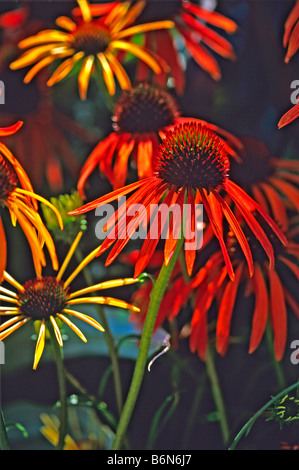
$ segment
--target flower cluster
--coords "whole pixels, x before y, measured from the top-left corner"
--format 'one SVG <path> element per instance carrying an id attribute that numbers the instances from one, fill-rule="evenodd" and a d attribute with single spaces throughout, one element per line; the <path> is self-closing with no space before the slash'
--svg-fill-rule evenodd
<path id="1" fill-rule="evenodd" d="M 55 26 L 31 20 L 30 8 L 24 7 L 0 15 L 3 40 L 0 47 L 1 71 L 21 80 L 22 94 L 33 89 L 38 97 L 36 106 L 11 112 L 9 106 L 0 113 L 0 315 L 0 342 L 29 322 L 37 335 L 32 369 L 36 369 L 49 342 L 56 361 L 61 395 L 60 421 L 43 413 L 43 434 L 56 447 L 78 449 L 83 448 L 66 433 L 65 368 L 61 366 L 64 330 L 68 326 L 85 344 L 88 338 L 75 323 L 80 320 L 104 334 L 111 359 L 119 416 L 119 422 L 106 413 L 115 431 L 115 446 L 120 445 L 139 391 L 153 335 L 161 328 L 176 330 L 178 343 L 187 341 L 188 353 L 207 369 L 211 381 L 215 374 L 210 368 L 210 347 L 221 357 L 226 355 L 235 334 L 234 317 L 247 324 L 246 351 L 251 355 L 257 352 L 268 330 L 276 364 L 285 358 L 290 319 L 298 321 L 299 242 L 298 238 L 299 184 L 299 163 L 290 146 L 278 138 L 265 143 L 260 132 L 253 136 L 240 131 L 244 126 L 230 128 L 230 121 L 216 112 L 226 100 L 226 82 L 217 90 L 225 71 L 238 64 L 238 54 L 233 41 L 242 31 L 235 20 L 225 16 L 213 6 L 190 0 L 159 2 L 136 0 L 91 3 L 87 0 L 77 0 L 67 15 L 57 16 Z M 125 321 L 133 323 L 141 339 L 127 405 L 123 406 L 117 356 L 119 350 L 106 317 L 107 306 L 129 312 Z M 297 0 L 286 19 L 283 45 L 286 50 L 285 64 L 289 63 L 299 49 L 299 4 Z M 271 419 L 289 423 L 298 420 L 298 400 L 287 395 L 271 411 Z M 8 256 L 14 246 L 19 228 L 22 241 L 29 246 L 29 259 L 34 266 L 15 266 Z M 92 231 L 97 211 L 107 211 L 100 245 Z M 213 94 L 215 109 L 209 116 L 197 105 L 196 97 Z M 68 378 L 99 412 L 102 405 L 68 373 Z M 298 103 L 279 120 L 279 129 L 299 116 Z M 196 84 L 201 94 L 188 85 L 187 64 L 196 72 Z M 110 289 L 126 287 L 125 301 L 110 296 Z M 122 271 L 124 267 L 133 273 L 110 278 L 110 268 Z M 80 309 L 82 304 L 97 312 L 100 321 Z M 246 315 L 238 306 L 239 299 L 248 301 Z M 84 286 L 75 287 L 74 282 L 80 275 L 84 278 Z M 76 257 L 76 263 L 68 277 L 63 276 Z M 141 243 L 135 235 L 139 230 L 145 234 Z M 81 253 L 81 240 L 88 254 Z M 107 297 L 98 293 L 108 289 Z"/>

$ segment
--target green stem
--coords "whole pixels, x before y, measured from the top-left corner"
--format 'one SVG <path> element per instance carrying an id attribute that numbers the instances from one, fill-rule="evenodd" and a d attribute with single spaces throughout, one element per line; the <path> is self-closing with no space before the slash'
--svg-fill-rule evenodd
<path id="1" fill-rule="evenodd" d="M 8 439 L 7 435 L 5 422 L 2 410 L 0 408 L 0 446 L 1 450 L 10 450 Z"/>
<path id="2" fill-rule="evenodd" d="M 285 389 L 281 392 L 272 398 L 249 419 L 234 439 L 233 443 L 231 445 L 228 450 L 234 450 L 234 449 L 241 438 L 246 432 L 246 436 L 247 435 L 254 423 L 262 413 L 266 411 L 274 402 L 278 400 L 282 397 L 287 394 L 292 390 L 298 387 L 299 387 L 299 381 L 297 381 L 297 382 Z"/>
<path id="3" fill-rule="evenodd" d="M 283 371 L 281 365 L 276 359 L 274 354 L 273 341 L 273 337 L 272 333 L 269 322 L 266 327 L 266 338 L 268 349 L 270 353 L 271 357 L 271 361 L 277 377 L 278 384 L 280 388 L 285 388 L 286 384 L 286 383 Z"/>
<path id="4" fill-rule="evenodd" d="M 60 416 L 59 437 L 57 446 L 57 450 L 63 450 L 67 431 L 67 403 L 66 380 L 62 351 L 62 349 L 58 343 L 51 325 L 49 325 L 47 330 L 49 330 L 53 348 L 54 359 L 56 364 L 58 380 L 60 400 Z"/>
<path id="5" fill-rule="evenodd" d="M 212 393 L 217 410 L 219 414 L 220 424 L 223 440 L 224 444 L 228 442 L 230 434 L 228 424 L 224 402 L 215 365 L 214 361 L 213 354 L 209 346 L 207 353 L 206 360 L 206 368 L 208 376 L 210 380 Z"/>
<path id="6" fill-rule="evenodd" d="M 123 406 L 122 387 L 120 371 L 118 357 L 117 349 L 105 314 L 102 308 L 97 304 L 96 307 L 100 321 L 102 325 L 105 330 L 105 339 L 108 349 L 112 367 L 116 399 L 119 416 L 120 416 Z M 86 282 L 89 287 L 95 284 L 93 277 L 89 268 L 86 266 L 83 270 L 83 274 Z M 84 259 L 81 251 L 77 246 L 75 253 L 75 255 L 79 263 Z"/>
<path id="7" fill-rule="evenodd" d="M 119 423 L 112 449 L 119 450 L 121 446 L 127 430 L 142 383 L 148 356 L 149 349 L 157 316 L 161 302 L 179 254 L 184 242 L 184 238 L 181 236 L 177 242 L 176 248 L 167 267 L 163 264 L 158 278 L 151 293 L 150 301 L 142 332 L 139 350 L 131 384 Z"/>

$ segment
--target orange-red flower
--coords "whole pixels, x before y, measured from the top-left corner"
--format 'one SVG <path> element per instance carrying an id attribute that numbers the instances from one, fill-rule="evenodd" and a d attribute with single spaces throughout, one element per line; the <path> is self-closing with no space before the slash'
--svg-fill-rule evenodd
<path id="1" fill-rule="evenodd" d="M 273 219 L 279 222 L 281 228 L 286 231 L 288 224 L 288 209 L 299 211 L 299 192 L 298 188 L 299 180 L 299 162 L 295 160 L 274 157 L 265 144 L 257 139 L 250 137 L 238 137 L 243 146 L 238 155 L 239 159 L 231 159 L 230 177 L 258 202 L 268 213 L 272 215 Z"/>
<path id="2" fill-rule="evenodd" d="M 77 0 L 81 11 L 81 16 L 74 19 L 65 16 L 57 18 L 56 24 L 66 31 L 53 29 L 40 31 L 37 35 L 26 38 L 18 44 L 21 49 L 28 49 L 9 66 L 14 70 L 33 65 L 24 78 L 24 82 L 28 83 L 42 68 L 47 67 L 58 59 L 63 59 L 62 63 L 56 69 L 47 82 L 48 86 L 52 86 L 68 76 L 77 65 L 80 67 L 78 78 L 79 92 L 81 99 L 85 100 L 90 79 L 97 67 L 101 69 L 104 81 L 110 94 L 114 95 L 116 89 L 114 77 L 116 77 L 122 89 L 128 89 L 131 85 L 130 79 L 117 57 L 118 51 L 124 51 L 130 53 L 147 64 L 156 74 L 161 73 L 161 68 L 157 60 L 146 50 L 142 47 L 127 40 L 135 35 L 146 31 L 173 27 L 173 23 L 169 20 L 132 26 L 144 6 L 141 0 L 131 7 L 130 2 L 117 3 L 108 13 L 96 19 L 93 17 L 92 10 L 87 0 Z"/>
<path id="3" fill-rule="evenodd" d="M 238 208 L 241 216 L 259 241 L 269 258 L 270 266 L 274 267 L 274 252 L 270 241 L 256 219 L 255 213 L 260 213 L 266 222 L 282 241 L 286 243 L 284 235 L 267 213 L 243 190 L 228 178 L 230 165 L 228 154 L 221 139 L 212 131 L 198 122 L 189 122 L 176 126 L 165 134 L 155 159 L 155 176 L 143 179 L 117 190 L 83 206 L 72 213 L 74 215 L 90 211 L 101 205 L 109 203 L 120 197 L 133 193 L 108 220 L 106 226 L 107 230 L 114 229 L 114 234 L 109 233 L 99 249 L 99 254 L 103 253 L 114 244 L 106 260 L 106 266 L 110 264 L 124 248 L 139 225 L 157 224 L 161 215 L 158 211 L 151 221 L 151 206 L 163 204 L 168 208 L 174 205 L 179 208 L 180 220 L 174 220 L 173 213 L 170 217 L 169 229 L 165 242 L 164 255 L 165 265 L 169 263 L 181 234 L 180 229 L 184 214 L 184 203 L 188 205 L 185 236 L 186 242 L 192 239 L 191 234 L 197 233 L 196 204 L 202 204 L 221 248 L 230 277 L 234 279 L 234 271 L 223 236 L 223 215 L 239 242 L 248 264 L 250 274 L 253 275 L 253 261 L 249 245 L 239 222 L 222 196 L 222 191 L 232 199 Z M 141 248 L 139 257 L 135 267 L 135 278 L 139 275 L 147 265 L 155 251 L 162 232 L 168 222 L 169 213 L 164 212 L 159 225 L 159 230 L 154 238 L 149 230 Z M 196 254 L 195 247 L 185 250 L 186 267 L 191 275 Z M 135 211 L 134 215 L 128 215 L 128 210 L 132 204 L 141 204 L 142 208 Z"/>
<path id="4" fill-rule="evenodd" d="M 270 269 L 264 254 L 250 233 L 246 230 L 245 232 L 249 242 L 254 262 L 254 275 L 249 277 L 244 257 L 239 248 L 236 239 L 230 232 L 227 237 L 228 246 L 236 271 L 235 282 L 231 281 L 227 275 L 227 269 L 223 262 L 220 251 L 216 252 L 199 271 L 192 281 L 192 287 L 195 291 L 195 307 L 191 323 L 190 347 L 193 352 L 197 351 L 200 357 L 205 358 L 206 348 L 208 340 L 208 316 L 212 302 L 216 299 L 218 307 L 216 333 L 216 348 L 219 354 L 224 355 L 229 347 L 231 330 L 231 322 L 238 293 L 245 285 L 245 296 L 254 295 L 255 301 L 252 311 L 252 326 L 249 347 L 249 353 L 253 353 L 258 347 L 264 334 L 267 322 L 269 319 L 274 335 L 274 350 L 276 359 L 281 360 L 284 354 L 287 337 L 287 304 L 299 319 L 299 305 L 290 290 L 291 278 L 297 283 L 299 279 L 298 261 L 299 257 L 299 246 L 295 239 L 296 229 L 289 228 L 287 233 L 288 245 L 284 247 L 273 233 L 269 234 L 274 248 L 276 261 L 275 269 Z M 262 221 L 260 222 L 266 233 L 270 233 Z"/>
<path id="5" fill-rule="evenodd" d="M 231 34 L 235 32 L 237 28 L 236 22 L 214 11 L 209 10 L 187 0 L 170 0 L 158 3 L 151 1 L 147 1 L 139 20 L 144 22 L 171 19 L 175 25 L 174 31 L 149 31 L 145 33 L 145 39 L 144 43 L 145 47 L 155 52 L 165 63 L 169 64 L 169 73 L 174 78 L 177 90 L 182 92 L 185 84 L 184 75 L 184 67 L 180 58 L 176 43 L 178 36 L 183 39 L 186 49 L 196 62 L 217 81 L 221 78 L 221 70 L 215 58 L 205 46 L 223 57 L 231 60 L 235 60 L 235 53 L 229 41 L 213 30 L 211 26 L 222 29 L 227 33 Z M 144 69 L 141 63 L 137 76 L 138 80 L 148 78 L 148 70 Z M 158 83 L 164 86 L 168 75 L 168 70 L 156 77 Z M 91 5 L 91 10 L 95 15 L 101 14 L 100 5 Z"/>
<path id="6" fill-rule="evenodd" d="M 112 118 L 114 131 L 108 135 L 105 139 L 100 141 L 86 161 L 82 168 L 78 183 L 78 187 L 81 197 L 85 197 L 84 191 L 87 180 L 95 168 L 99 166 L 100 171 L 108 177 L 114 189 L 120 188 L 126 183 L 127 177 L 128 160 L 131 156 L 134 165 L 137 166 L 138 179 L 153 176 L 154 166 L 154 156 L 157 152 L 161 136 L 174 126 L 184 122 L 190 121 L 190 118 L 181 117 L 178 105 L 172 94 L 166 89 L 144 82 L 136 85 L 131 89 L 123 92 L 115 104 Z M 219 134 L 223 139 L 228 152 L 234 157 L 242 145 L 235 137 L 228 132 L 212 124 L 197 120 Z"/>
<path id="7" fill-rule="evenodd" d="M 24 168 L 30 175 L 31 182 L 35 188 L 40 189 L 47 183 L 51 192 L 58 193 L 63 190 L 65 182 L 65 172 L 67 172 L 77 179 L 80 169 L 80 165 L 79 160 L 72 147 L 67 136 L 71 135 L 76 137 L 87 143 L 91 144 L 96 141 L 96 135 L 82 126 L 55 106 L 53 102 L 53 98 L 51 90 L 38 80 L 37 85 L 35 98 L 30 105 L 31 109 L 27 112 L 19 113 L 19 116 L 26 124 L 19 132 L 8 137 L 8 141 L 10 146 L 18 155 L 19 160 Z M 9 104 L 5 107 L 6 111 L 0 114 L 2 122 L 15 122 L 16 113 L 9 113 Z"/>
<path id="8" fill-rule="evenodd" d="M 4 144 L 0 141 L 0 207 L 8 207 L 13 225 L 19 224 L 26 236 L 31 248 L 36 272 L 40 274 L 42 267 L 46 262 L 43 248 L 45 244 L 48 249 L 54 269 L 58 270 L 58 264 L 55 247 L 53 241 L 42 220 L 37 210 L 37 201 L 42 202 L 50 207 L 57 216 L 61 228 L 63 228 L 62 220 L 59 213 L 55 207 L 44 198 L 34 193 L 30 180 L 22 167 L 18 161 Z M 0 281 L 2 280 L 7 258 L 7 247 L 5 234 L 2 222 L 0 216 Z M 8 136 L 15 133 L 22 126 L 23 122 L 18 122 L 14 125 L 6 128 L 0 128 L 0 137 Z"/>

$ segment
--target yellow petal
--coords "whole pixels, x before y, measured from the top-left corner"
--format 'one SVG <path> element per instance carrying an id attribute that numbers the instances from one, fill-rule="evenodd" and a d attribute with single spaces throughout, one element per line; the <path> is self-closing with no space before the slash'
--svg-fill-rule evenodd
<path id="1" fill-rule="evenodd" d="M 52 324 L 55 334 L 57 341 L 60 347 L 63 347 L 63 342 L 62 338 L 61 333 L 57 324 L 54 317 L 52 316 L 50 316 L 50 320 Z"/>
<path id="2" fill-rule="evenodd" d="M 115 93 L 115 84 L 112 70 L 104 54 L 100 52 L 97 56 L 102 66 L 103 70 L 104 81 L 105 81 L 108 91 L 110 95 L 114 95 Z"/>
<path id="3" fill-rule="evenodd" d="M 131 310 L 137 312 L 141 311 L 140 310 L 139 308 L 124 301 L 117 299 L 116 299 L 109 297 L 86 297 L 82 298 L 78 298 L 70 299 L 67 303 L 69 304 L 67 305 L 79 304 L 83 304 L 96 303 L 113 306 L 119 307 Z"/>
<path id="4" fill-rule="evenodd" d="M 77 326 L 72 323 L 65 315 L 61 314 L 57 314 L 58 317 L 64 322 L 79 336 L 82 341 L 87 342 L 87 340 L 86 338 Z"/>
<path id="5" fill-rule="evenodd" d="M 76 28 L 77 27 L 75 22 L 73 21 L 68 17 L 64 16 L 60 16 L 55 21 L 58 26 L 65 29 L 66 30 L 71 32 L 75 30 Z"/>
<path id="6" fill-rule="evenodd" d="M 24 49 L 42 44 L 43 43 L 51 42 L 55 41 L 62 42 L 62 45 L 66 45 L 64 43 L 68 41 L 70 42 L 70 35 L 66 33 L 54 30 L 45 30 L 33 36 L 26 38 L 19 43 L 18 46 L 19 48 Z"/>
<path id="7" fill-rule="evenodd" d="M 103 332 L 105 331 L 103 327 L 95 320 L 91 317 L 76 311 L 69 309 L 64 309 L 63 312 L 69 314 L 78 318 L 82 320 L 99 330 Z"/>
<path id="8" fill-rule="evenodd" d="M 131 82 L 126 72 L 120 63 L 114 55 L 109 52 L 106 54 L 108 61 L 109 59 L 110 66 L 112 70 L 116 76 L 121 88 L 124 90 L 132 88 L 131 87 Z"/>
<path id="9" fill-rule="evenodd" d="M 108 289 L 116 287 L 118 287 L 126 285 L 130 285 L 134 283 L 139 282 L 138 279 L 130 278 L 126 278 L 124 279 L 118 279 L 106 281 L 80 290 L 70 294 L 69 298 L 73 298 L 79 295 L 84 295 L 87 293 L 93 292 L 97 290 Z"/>
<path id="10" fill-rule="evenodd" d="M 89 81 L 92 70 L 92 69 L 94 62 L 94 56 L 90 55 L 91 56 L 86 57 L 84 61 L 78 77 L 79 88 L 79 92 L 81 100 L 85 100 L 86 98 Z"/>
<path id="11" fill-rule="evenodd" d="M 54 55 L 56 49 L 56 52 L 63 52 L 67 50 L 67 48 L 57 48 L 57 43 L 51 43 L 46 45 L 35 47 L 32 49 L 23 53 L 20 57 L 10 64 L 10 69 L 15 70 L 26 67 L 43 58 L 46 54 Z"/>
<path id="12" fill-rule="evenodd" d="M 90 10 L 89 5 L 87 0 L 77 0 L 77 1 L 82 13 L 83 20 L 87 22 L 91 21 L 92 17 Z"/>
<path id="13" fill-rule="evenodd" d="M 40 326 L 39 335 L 37 340 L 35 352 L 34 356 L 34 360 L 33 369 L 36 369 L 42 355 L 44 349 L 45 343 L 45 333 L 46 329 L 44 320 L 43 320 Z"/>
<path id="14" fill-rule="evenodd" d="M 0 334 L 0 341 L 1 341 L 7 337 L 12 333 L 15 331 L 30 320 L 32 320 L 28 317 L 20 321 L 9 328 L 5 330 L 5 331 Z"/>
<path id="15" fill-rule="evenodd" d="M 140 25 L 133 26 L 124 30 L 123 30 L 116 34 L 116 39 L 119 39 L 150 31 L 173 28 L 175 26 L 173 22 L 171 21 L 166 20 L 164 21 L 160 21 L 152 22 Z"/>
<path id="16" fill-rule="evenodd" d="M 127 51 L 131 53 L 143 61 L 157 74 L 161 73 L 161 69 L 157 61 L 147 52 L 142 48 L 140 47 L 135 44 L 122 41 L 115 40 L 110 43 L 110 47 L 113 48 Z"/>
<path id="17" fill-rule="evenodd" d="M 68 75 L 73 68 L 76 63 L 77 62 L 84 56 L 84 52 L 79 52 L 73 56 L 68 59 L 63 61 L 59 66 L 53 73 L 47 82 L 47 86 L 52 86 L 56 83 L 60 81 Z"/>

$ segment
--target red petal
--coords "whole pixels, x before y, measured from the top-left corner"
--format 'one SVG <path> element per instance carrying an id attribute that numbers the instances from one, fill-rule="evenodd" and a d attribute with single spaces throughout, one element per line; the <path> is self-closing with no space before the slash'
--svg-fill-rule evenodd
<path id="1" fill-rule="evenodd" d="M 253 261 L 251 252 L 250 247 L 246 238 L 236 218 L 226 202 L 222 198 L 216 191 L 212 191 L 218 200 L 222 207 L 223 212 L 229 224 L 235 235 L 246 258 L 249 270 L 250 276 L 252 276 L 254 271 L 253 265 Z"/>
<path id="2" fill-rule="evenodd" d="M 255 307 L 253 315 L 252 327 L 252 331 L 250 339 L 249 352 L 250 354 L 254 352 L 260 343 L 262 337 L 264 333 L 267 321 L 269 306 L 267 287 L 265 281 L 265 280 L 259 265 L 256 263 L 255 269 L 255 273 L 252 280 L 254 286 L 255 298 Z"/>
<path id="3" fill-rule="evenodd" d="M 288 219 L 286 211 L 286 208 L 281 198 L 277 193 L 272 186 L 266 183 L 261 183 L 261 187 L 263 190 L 271 207 L 274 218 L 274 220 L 280 221 L 280 224 L 283 231 L 287 230 L 288 224 Z"/>
<path id="4" fill-rule="evenodd" d="M 195 224 L 196 220 L 195 205 L 191 187 L 188 191 L 187 203 L 187 207 L 191 209 L 189 212 L 189 218 L 186 219 L 186 224 L 185 247 L 185 258 L 188 275 L 191 276 L 193 269 L 194 264 L 196 255 L 196 251 L 195 248 L 187 249 L 189 243 L 194 245 L 196 241 L 196 237 L 199 235 L 195 233 L 196 228 Z M 193 239 L 189 238 L 193 233 Z"/>
<path id="5" fill-rule="evenodd" d="M 202 20 L 214 25 L 215 26 L 223 29 L 229 33 L 233 33 L 237 30 L 237 26 L 234 21 L 218 13 L 213 11 L 207 10 L 199 6 L 193 4 L 188 1 L 183 4 L 184 9 L 188 11 L 196 16 Z"/>
<path id="6" fill-rule="evenodd" d="M 220 355 L 224 355 L 226 352 L 229 344 L 230 328 L 232 315 L 239 286 L 242 272 L 243 268 L 243 263 L 240 263 L 236 270 L 236 277 L 234 282 L 229 281 L 225 288 L 222 298 L 217 320 L 216 335 L 216 349 Z"/>
<path id="7" fill-rule="evenodd" d="M 172 212 L 169 222 L 169 228 L 166 239 L 164 249 L 164 253 L 165 265 L 167 266 L 175 250 L 178 240 L 182 235 L 181 231 L 183 215 L 183 208 L 185 197 L 185 191 L 186 190 L 182 189 L 177 199 L 176 205 L 178 205 L 179 214 L 176 209 L 176 206 L 174 212 Z M 177 214 L 180 216 L 178 220 Z"/>
<path id="8" fill-rule="evenodd" d="M 195 31 L 199 33 L 203 42 L 216 52 L 225 58 L 234 59 L 236 58 L 232 47 L 230 43 L 208 27 L 196 20 L 189 14 L 184 13 L 180 15 L 182 19 L 191 29 L 191 30 Z"/>
<path id="9" fill-rule="evenodd" d="M 195 41 L 187 29 L 181 27 L 177 24 L 177 28 L 180 32 L 184 38 L 186 42 L 186 47 L 189 52 L 195 61 L 206 71 L 211 75 L 213 79 L 217 81 L 221 79 L 221 72 L 219 66 L 217 62 L 210 53 L 206 50 L 204 46 Z"/>
<path id="10" fill-rule="evenodd" d="M 100 160 L 106 157 L 107 150 L 111 151 L 111 147 L 114 150 L 117 145 L 119 140 L 116 134 L 113 133 L 105 139 L 98 144 L 94 149 L 84 164 L 81 170 L 78 183 L 77 188 L 82 198 L 85 199 L 84 188 L 86 182 L 90 175 L 94 170 L 99 163 Z"/>
<path id="11" fill-rule="evenodd" d="M 279 129 L 287 125 L 296 119 L 299 115 L 299 103 L 298 103 L 291 108 L 283 115 L 278 123 L 278 127 Z"/>
<path id="12" fill-rule="evenodd" d="M 7 127 L 0 127 L 0 137 L 5 136 L 11 135 L 14 134 L 22 127 L 23 123 L 22 121 L 18 121 L 17 123 L 11 126 Z"/>
<path id="13" fill-rule="evenodd" d="M 201 194 L 203 203 L 209 219 L 212 225 L 214 233 L 218 240 L 220 244 L 221 249 L 227 269 L 229 276 L 233 281 L 235 277 L 235 276 L 231 261 L 228 254 L 224 241 L 222 234 L 222 227 L 219 228 L 213 217 L 213 215 L 210 208 L 208 199 L 205 195 L 204 190 L 200 190 Z"/>
<path id="14" fill-rule="evenodd" d="M 144 242 L 141 248 L 137 263 L 136 262 L 134 276 L 135 278 L 139 276 L 147 265 L 149 261 L 153 255 L 160 238 L 162 230 L 163 230 L 168 216 L 168 211 L 161 211 L 156 214 L 151 224 L 151 227 L 157 227 L 159 221 L 159 217 L 161 217 L 161 222 L 158 227 L 156 237 L 152 239 L 151 228 L 150 229 Z M 168 207 L 172 204 L 176 202 L 178 195 L 172 188 L 164 199 L 163 204 Z M 163 259 L 162 264 L 164 261 L 164 252 L 163 255 Z"/>
<path id="15" fill-rule="evenodd" d="M 100 205 L 109 203 L 117 199 L 118 197 L 126 195 L 145 184 L 150 180 L 153 182 L 157 179 L 155 177 L 142 180 L 138 181 L 124 187 L 116 190 L 101 197 L 69 213 L 69 215 L 79 215 L 95 209 Z"/>

